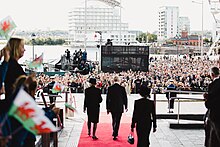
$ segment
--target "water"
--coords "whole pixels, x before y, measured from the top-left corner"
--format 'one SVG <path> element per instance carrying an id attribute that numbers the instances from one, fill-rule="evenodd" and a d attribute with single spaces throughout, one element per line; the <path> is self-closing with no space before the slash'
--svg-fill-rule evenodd
<path id="1" fill-rule="evenodd" d="M 45 63 L 55 60 L 58 62 L 61 57 L 61 55 L 65 54 L 65 50 L 68 49 L 70 50 L 72 56 L 73 52 L 74 54 L 75 49 L 67 47 L 61 46 L 41 46 L 35 45 L 34 48 L 34 54 L 38 56 L 40 56 L 43 52 L 43 59 Z M 25 48 L 26 50 L 23 57 L 19 60 L 19 63 L 24 63 L 26 61 L 31 61 L 33 57 L 33 46 L 27 45 L 25 45 Z M 87 56 L 88 60 L 90 60 L 94 61 L 98 60 L 99 50 L 97 48 L 89 49 L 89 48 L 85 51 L 87 51 Z M 0 45 L 0 49 L 1 49 L 6 45 L 1 44 Z M 82 51 L 84 51 L 83 48 Z"/>

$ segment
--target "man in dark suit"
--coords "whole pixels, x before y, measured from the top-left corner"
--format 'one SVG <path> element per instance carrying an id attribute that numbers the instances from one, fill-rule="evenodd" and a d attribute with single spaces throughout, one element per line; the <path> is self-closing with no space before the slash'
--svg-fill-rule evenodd
<path id="1" fill-rule="evenodd" d="M 99 117 L 100 105 L 101 101 L 102 103 L 101 90 L 95 87 L 96 83 L 96 79 L 94 78 L 90 78 L 89 82 L 91 85 L 91 87 L 85 89 L 84 109 L 84 114 L 87 108 L 88 122 L 87 121 L 88 130 L 88 135 L 90 136 L 91 123 L 93 123 L 93 137 L 92 135 L 93 140 L 97 140 L 98 139 L 95 134 L 96 133 L 97 125 L 98 121 L 99 123 Z"/>
<path id="2" fill-rule="evenodd" d="M 211 77 L 213 80 L 213 82 L 209 84 L 208 89 L 208 93 L 205 93 L 204 95 L 205 101 L 205 105 L 209 112 L 208 115 L 208 121 L 209 123 L 207 124 L 210 129 L 211 130 L 205 130 L 209 132 L 205 133 L 210 135 L 206 136 L 206 146 L 211 147 L 219 147 L 220 145 L 220 106 L 220 97 L 219 99 L 220 91 L 220 85 L 219 72 L 219 68 L 217 67 L 212 67 L 210 73 Z"/>
<path id="3" fill-rule="evenodd" d="M 106 103 L 107 114 L 109 114 L 109 112 L 111 112 L 112 118 L 112 122 L 113 132 L 112 137 L 113 135 L 113 140 L 116 140 L 118 135 L 119 125 L 120 127 L 120 122 L 122 114 L 124 111 L 124 106 L 127 113 L 128 109 L 127 108 L 127 95 L 124 87 L 120 85 L 119 84 L 119 77 L 115 76 L 117 77 L 114 77 L 114 84 L 108 88 Z"/>
<path id="4" fill-rule="evenodd" d="M 154 101 L 151 101 L 150 99 L 150 95 L 151 89 L 146 86 L 148 85 L 144 85 L 142 84 L 140 88 L 139 95 L 140 93 L 141 98 L 137 100 L 135 100 L 133 113 L 131 126 L 131 130 L 133 133 L 135 126 L 136 128 L 136 130 L 138 139 L 137 143 L 137 147 L 149 147 L 150 143 L 149 139 L 150 133 L 152 126 L 152 122 L 153 124 L 153 132 L 155 132 L 157 127 L 156 121 L 156 117 L 155 106 Z"/>

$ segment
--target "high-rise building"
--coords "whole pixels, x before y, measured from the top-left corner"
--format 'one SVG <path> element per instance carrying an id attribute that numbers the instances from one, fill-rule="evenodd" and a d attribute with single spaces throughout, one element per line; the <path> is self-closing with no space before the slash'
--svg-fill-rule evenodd
<path id="1" fill-rule="evenodd" d="M 69 12 L 69 31 L 71 44 L 72 46 L 82 48 L 86 46 L 87 47 L 95 47 L 98 45 L 107 43 L 107 39 L 108 39 L 112 40 L 113 44 L 119 45 L 120 44 L 124 44 L 122 45 L 128 44 L 137 43 L 136 38 L 136 34 L 130 33 L 128 30 L 128 23 L 125 23 L 121 22 L 121 20 L 119 8 L 107 7 L 100 7 L 88 6 L 86 9 L 82 7 L 75 8 Z"/>
<path id="2" fill-rule="evenodd" d="M 175 6 L 163 6 L 159 8 L 159 26 L 158 37 L 158 41 L 165 40 L 177 36 L 175 35 L 180 35 L 179 29 L 178 28 L 179 12 L 179 8 Z"/>
<path id="3" fill-rule="evenodd" d="M 178 30 L 179 28 L 178 32 L 181 33 L 183 31 L 187 31 L 189 35 L 190 33 L 190 21 L 188 17 L 179 17 L 178 26 Z"/>

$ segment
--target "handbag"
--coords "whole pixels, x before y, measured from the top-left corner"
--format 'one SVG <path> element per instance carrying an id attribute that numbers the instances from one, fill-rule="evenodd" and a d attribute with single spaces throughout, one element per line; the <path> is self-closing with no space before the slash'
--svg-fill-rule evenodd
<path id="1" fill-rule="evenodd" d="M 134 138 L 132 134 L 131 132 L 128 136 L 128 141 L 127 139 L 128 143 L 133 144 L 134 144 Z"/>

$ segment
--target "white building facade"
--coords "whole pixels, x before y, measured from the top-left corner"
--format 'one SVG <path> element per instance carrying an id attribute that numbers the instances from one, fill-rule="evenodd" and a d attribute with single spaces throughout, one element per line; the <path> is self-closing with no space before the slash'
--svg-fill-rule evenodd
<path id="1" fill-rule="evenodd" d="M 71 46 L 78 48 L 91 47 L 97 47 L 97 45 L 104 44 L 107 42 L 107 39 L 111 39 L 114 45 L 122 44 L 135 43 L 136 41 L 136 35 L 128 32 L 128 23 L 122 23 L 121 20 L 119 8 L 107 7 L 102 7 L 88 6 L 86 9 L 82 7 L 75 8 L 69 12 L 69 35 L 70 35 L 69 39 L 71 43 Z"/>
<path id="2" fill-rule="evenodd" d="M 179 13 L 179 8 L 174 6 L 163 6 L 159 8 L 159 24 L 158 37 L 158 41 L 160 41 L 168 39 L 180 34 L 178 27 Z"/>
<path id="3" fill-rule="evenodd" d="M 183 31 L 187 31 L 189 35 L 190 33 L 190 21 L 188 17 L 179 17 L 178 27 L 179 31 L 177 31 L 181 33 Z"/>

